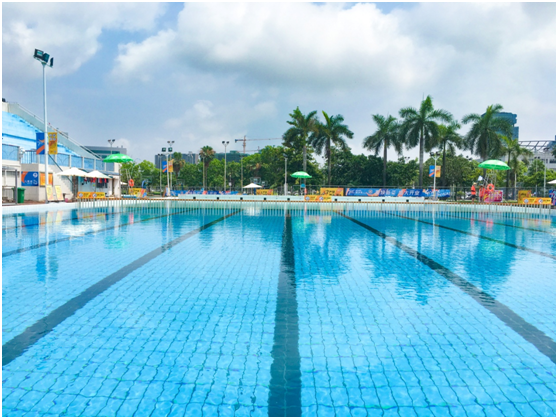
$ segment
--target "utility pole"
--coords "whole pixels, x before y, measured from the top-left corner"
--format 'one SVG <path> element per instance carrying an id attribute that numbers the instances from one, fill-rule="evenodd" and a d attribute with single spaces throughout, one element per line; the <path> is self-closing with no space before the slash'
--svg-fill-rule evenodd
<path id="1" fill-rule="evenodd" d="M 225 161 L 224 168 L 224 193 L 225 193 L 227 189 L 226 186 L 226 169 L 227 159 L 226 161 L 227 154 L 226 152 L 227 146 L 229 143 L 229 141 L 222 141 L 223 146 L 224 144 L 225 150 L 225 154 L 224 163 Z"/>

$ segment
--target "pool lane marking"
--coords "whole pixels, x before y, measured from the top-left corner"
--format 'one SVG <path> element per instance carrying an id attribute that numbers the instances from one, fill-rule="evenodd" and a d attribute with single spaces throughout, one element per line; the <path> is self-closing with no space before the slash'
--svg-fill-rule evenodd
<path id="1" fill-rule="evenodd" d="M 88 235 L 110 230 L 129 225 L 136 224 L 154 219 L 161 218 L 178 214 L 191 211 L 190 209 L 186 211 L 180 211 L 159 216 L 152 217 L 118 225 L 97 230 L 84 233 L 83 234 L 75 235 L 49 241 L 48 242 L 40 243 L 30 246 L 2 253 L 2 257 L 5 257 L 20 253 L 27 251 L 34 250 L 49 245 L 71 240 L 75 238 L 80 238 Z"/>
<path id="2" fill-rule="evenodd" d="M 100 294 L 133 272 L 167 251 L 189 238 L 214 225 L 240 212 L 240 210 L 233 212 L 187 233 L 171 241 L 141 257 L 91 286 L 81 293 L 54 310 L 49 314 L 36 322 L 20 334 L 16 336 L 2 346 L 2 365 L 4 366 L 20 356 L 31 346 L 43 337 L 47 335 L 57 326 Z"/>
<path id="3" fill-rule="evenodd" d="M 526 340 L 532 344 L 543 354 L 556 364 L 556 343 L 549 337 L 537 328 L 526 321 L 508 307 L 495 299 L 491 296 L 455 273 L 426 256 L 400 242 L 396 239 L 372 227 L 342 213 L 343 212 L 335 211 L 340 215 L 382 238 L 391 244 L 397 247 L 424 264 L 455 285 L 481 305 L 492 313 Z"/>
<path id="4" fill-rule="evenodd" d="M 301 380 L 300 355 L 298 346 L 299 336 L 299 322 L 296 290 L 294 245 L 292 227 L 292 217 L 288 210 L 286 213 L 283 233 L 280 270 L 278 282 L 274 337 L 274 343 L 271 354 L 272 358 L 270 387 L 268 402 L 268 417 L 298 417 L 302 416 L 301 401 Z"/>
<path id="5" fill-rule="evenodd" d="M 483 220 L 478 218 L 470 217 L 462 217 L 451 214 L 445 213 L 444 212 L 443 216 L 446 216 L 459 219 L 468 220 L 478 221 L 480 222 L 489 223 L 515 228 L 522 229 L 532 231 L 546 233 L 544 234 L 556 235 L 556 231 L 548 231 L 531 228 L 527 227 L 517 226 L 505 223 L 500 223 L 489 220 Z"/>
<path id="6" fill-rule="evenodd" d="M 485 236 L 476 234 L 446 226 L 433 222 L 428 221 L 405 216 L 395 213 L 389 212 L 389 213 L 398 217 L 426 224 L 431 225 L 449 230 L 456 232 L 483 239 L 506 245 L 514 248 L 522 250 L 542 256 L 555 260 L 556 260 L 556 256 L 548 253 L 535 250 L 519 245 L 517 245 L 500 240 Z"/>

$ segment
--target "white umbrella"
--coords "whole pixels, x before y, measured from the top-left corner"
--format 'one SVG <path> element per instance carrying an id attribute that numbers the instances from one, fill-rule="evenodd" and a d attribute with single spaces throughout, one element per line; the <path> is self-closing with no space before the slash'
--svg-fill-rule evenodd
<path id="1" fill-rule="evenodd" d="M 90 177 L 92 178 L 97 176 L 91 176 L 90 174 L 79 169 L 74 167 L 71 168 L 61 172 L 58 172 L 57 175 L 74 177 L 78 176 L 79 177 Z"/>
<path id="2" fill-rule="evenodd" d="M 111 177 L 107 175 L 106 175 L 101 172 L 97 170 L 95 170 L 93 171 L 88 173 L 89 177 L 99 178 L 110 179 Z"/>
<path id="3" fill-rule="evenodd" d="M 546 183 L 550 184 L 556 184 L 557 182 L 557 180 L 554 180 Z"/>
<path id="4" fill-rule="evenodd" d="M 262 186 L 252 183 L 248 185 L 243 187 L 245 189 L 249 189 L 262 188 Z"/>

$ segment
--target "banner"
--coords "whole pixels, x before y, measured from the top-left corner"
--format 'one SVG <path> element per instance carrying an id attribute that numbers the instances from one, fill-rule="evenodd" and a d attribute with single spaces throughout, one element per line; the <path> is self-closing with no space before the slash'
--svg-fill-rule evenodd
<path id="1" fill-rule="evenodd" d="M 518 202 L 523 202 L 524 199 L 532 197 L 531 196 L 531 191 L 529 190 L 519 190 L 518 193 Z"/>
<path id="2" fill-rule="evenodd" d="M 89 199 L 94 199 L 105 198 L 105 193 L 103 192 L 78 192 L 77 196 L 78 198 Z"/>
<path id="3" fill-rule="evenodd" d="M 343 196 L 344 194 L 344 189 L 342 188 L 320 188 L 320 195 L 337 196 Z"/>
<path id="4" fill-rule="evenodd" d="M 37 132 L 36 135 L 36 154 L 40 155 L 41 154 L 45 154 L 45 137 L 43 132 Z"/>
<path id="5" fill-rule="evenodd" d="M 551 204 L 554 206 L 556 206 L 556 190 L 550 190 L 549 192 L 549 196 L 551 200 Z"/>
<path id="6" fill-rule="evenodd" d="M 47 185 L 46 188 L 47 200 L 52 201 L 56 200 L 55 199 L 55 197 L 53 193 L 53 188 L 51 185 Z"/>
<path id="7" fill-rule="evenodd" d="M 40 186 L 45 186 L 45 174 L 44 172 L 40 172 L 39 174 L 40 182 Z M 48 176 L 49 182 L 49 184 L 52 185 L 53 183 L 53 174 L 51 173 L 49 173 L 49 178 Z"/>
<path id="8" fill-rule="evenodd" d="M 133 195 L 139 198 L 147 197 L 146 190 L 142 188 L 130 188 L 129 190 L 129 194 Z"/>
<path id="9" fill-rule="evenodd" d="M 485 192 L 484 198 L 484 202 L 502 202 L 503 198 L 503 191 L 501 190 L 496 190 L 492 192 Z"/>
<path id="10" fill-rule="evenodd" d="M 62 201 L 64 198 L 61 189 L 61 187 L 57 185 L 55 187 L 56 196 L 58 201 Z"/>
<path id="11" fill-rule="evenodd" d="M 22 172 L 21 177 L 21 182 L 22 186 L 39 186 L 39 173 L 35 171 L 32 171 L 28 172 Z"/>
<path id="12" fill-rule="evenodd" d="M 371 189 L 351 188 L 347 188 L 346 191 L 346 196 L 375 197 L 380 196 L 380 193 L 381 189 Z"/>
<path id="13" fill-rule="evenodd" d="M 432 165 L 430 166 L 429 177 L 434 177 L 434 170 L 437 178 L 440 177 L 441 170 L 441 166 L 434 166 Z"/>
<path id="14" fill-rule="evenodd" d="M 273 195 L 273 189 L 257 189 L 256 191 L 256 195 Z"/>
<path id="15" fill-rule="evenodd" d="M 521 203 L 526 204 L 541 205 L 552 205 L 552 199 L 550 198 L 525 198 L 521 201 L 518 202 Z"/>
<path id="16" fill-rule="evenodd" d="M 346 196 L 376 197 L 432 197 L 433 195 L 432 189 L 398 189 L 394 188 L 390 189 L 386 188 L 373 188 L 369 189 L 359 188 L 346 188 Z M 436 189 L 436 198 L 449 198 L 451 193 L 450 189 Z"/>
<path id="17" fill-rule="evenodd" d="M 305 201 L 310 202 L 331 202 L 331 196 L 317 195 L 305 195 L 304 198 Z"/>
<path id="18" fill-rule="evenodd" d="M 173 167 L 174 161 L 172 158 L 170 161 L 169 159 L 168 166 L 168 171 L 169 173 L 173 173 Z"/>
<path id="19" fill-rule="evenodd" d="M 52 155 L 58 154 L 57 134 L 57 132 L 49 132 L 48 135 L 49 153 L 47 154 Z"/>
<path id="20" fill-rule="evenodd" d="M 163 169 L 163 173 L 172 173 L 173 171 L 173 160 L 169 160 L 167 163 L 167 161 L 163 161 L 162 164 Z"/>

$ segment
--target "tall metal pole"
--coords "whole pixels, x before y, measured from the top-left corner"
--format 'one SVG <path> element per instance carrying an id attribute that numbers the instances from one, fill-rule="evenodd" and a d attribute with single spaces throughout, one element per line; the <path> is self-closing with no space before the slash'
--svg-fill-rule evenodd
<path id="1" fill-rule="evenodd" d="M 243 193 L 243 186 L 244 188 L 243 181 L 243 156 L 241 156 L 241 184 L 240 186 L 241 190 L 240 191 L 242 195 Z"/>
<path id="2" fill-rule="evenodd" d="M 284 194 L 287 195 L 288 184 L 287 181 L 287 161 L 288 159 L 285 155 L 285 179 L 284 190 Z"/>
<path id="3" fill-rule="evenodd" d="M 44 143 L 45 171 L 45 203 L 48 203 L 47 186 L 49 182 L 48 173 L 48 167 L 49 147 L 48 134 L 47 111 L 46 86 L 46 73 L 45 71 L 46 63 L 42 63 L 43 69 L 43 91 L 44 113 Z"/>
<path id="4" fill-rule="evenodd" d="M 224 169 L 224 191 L 225 193 L 227 189 L 226 186 L 226 167 L 227 161 L 226 156 L 227 158 L 227 151 L 226 153 L 227 146 L 229 142 L 227 141 L 222 141 L 223 144 L 225 148 Z"/>
<path id="5" fill-rule="evenodd" d="M 435 153 L 434 158 L 434 163 L 435 161 L 434 170 L 434 190 L 433 192 L 434 196 L 434 200 L 436 200 L 436 164 L 437 156 Z"/>

